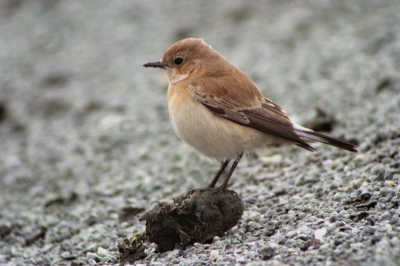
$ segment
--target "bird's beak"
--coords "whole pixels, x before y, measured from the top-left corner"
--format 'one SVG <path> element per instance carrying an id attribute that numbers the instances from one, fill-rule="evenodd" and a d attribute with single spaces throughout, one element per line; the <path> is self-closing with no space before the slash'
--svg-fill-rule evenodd
<path id="1" fill-rule="evenodd" d="M 165 68 L 165 66 L 159 61 L 155 62 L 149 62 L 143 65 L 144 67 L 148 67 L 161 68 Z"/>

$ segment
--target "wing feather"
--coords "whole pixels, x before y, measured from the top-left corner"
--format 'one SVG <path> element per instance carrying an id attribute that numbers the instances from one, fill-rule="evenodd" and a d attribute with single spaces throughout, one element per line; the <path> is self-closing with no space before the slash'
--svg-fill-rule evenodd
<path id="1" fill-rule="evenodd" d="M 285 114 L 283 109 L 265 98 L 263 103 L 261 103 L 257 108 L 241 108 L 240 104 L 218 99 L 210 95 L 200 95 L 195 93 L 195 99 L 199 102 L 214 114 L 218 116 L 223 117 L 236 123 L 256 129 L 270 135 L 290 141 L 301 147 L 314 152 L 316 150 L 309 145 L 295 132 L 293 124 Z"/>

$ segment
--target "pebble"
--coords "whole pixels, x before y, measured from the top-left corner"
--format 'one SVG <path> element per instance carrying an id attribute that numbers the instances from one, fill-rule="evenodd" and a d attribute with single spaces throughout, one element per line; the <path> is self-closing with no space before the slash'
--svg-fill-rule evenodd
<path id="1" fill-rule="evenodd" d="M 109 251 L 108 250 L 101 247 L 99 247 L 97 251 L 97 254 L 101 256 L 105 256 L 109 255 Z"/>
<path id="2" fill-rule="evenodd" d="M 95 260 L 97 262 L 101 261 L 102 258 L 95 253 L 89 252 L 86 253 L 86 258 Z"/>
<path id="3" fill-rule="evenodd" d="M 317 230 L 314 232 L 314 235 L 315 239 L 319 239 L 317 240 L 323 241 L 323 238 L 326 234 L 327 233 L 327 229 L 326 228 L 322 228 Z"/>
<path id="4" fill-rule="evenodd" d="M 72 260 L 77 258 L 77 255 L 73 254 L 69 254 L 71 253 L 66 251 L 61 253 L 61 257 L 66 260 Z"/>
<path id="5" fill-rule="evenodd" d="M 87 264 L 84 260 L 80 259 L 79 260 L 75 260 L 71 262 L 71 266 L 86 266 Z"/>
<path id="6" fill-rule="evenodd" d="M 214 259 L 218 258 L 219 254 L 219 251 L 217 250 L 211 250 L 210 253 L 210 260 L 214 260 Z"/>
<path id="7" fill-rule="evenodd" d="M 297 235 L 297 232 L 295 231 L 291 231 L 287 233 L 286 233 L 285 237 L 286 235 L 286 238 L 292 238 Z"/>

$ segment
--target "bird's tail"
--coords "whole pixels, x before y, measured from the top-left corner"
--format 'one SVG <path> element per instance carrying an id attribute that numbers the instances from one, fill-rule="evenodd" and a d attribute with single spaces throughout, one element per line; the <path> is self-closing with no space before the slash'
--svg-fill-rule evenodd
<path id="1" fill-rule="evenodd" d="M 313 131 L 313 130 L 303 127 L 299 125 L 295 124 L 294 128 L 296 132 L 304 141 L 308 142 L 312 142 L 316 141 L 319 142 L 333 146 L 347 150 L 351 152 L 358 152 L 358 147 L 355 145 L 345 141 L 337 139 L 321 133 Z"/>

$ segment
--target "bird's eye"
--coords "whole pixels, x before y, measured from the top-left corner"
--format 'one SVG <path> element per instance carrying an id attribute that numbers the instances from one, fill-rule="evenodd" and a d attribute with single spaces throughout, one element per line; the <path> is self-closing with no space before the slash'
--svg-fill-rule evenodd
<path id="1" fill-rule="evenodd" d="M 174 59 L 174 64 L 178 66 L 182 64 L 184 61 L 184 59 L 180 57 L 178 57 Z"/>

